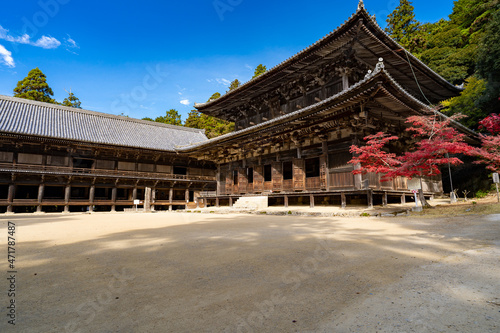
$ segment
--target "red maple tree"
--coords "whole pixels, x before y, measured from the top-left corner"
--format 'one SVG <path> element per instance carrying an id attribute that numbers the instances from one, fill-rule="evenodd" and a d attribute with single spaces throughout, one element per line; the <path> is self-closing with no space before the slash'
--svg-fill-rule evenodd
<path id="1" fill-rule="evenodd" d="M 479 128 L 484 128 L 489 131 L 492 135 L 496 134 L 500 134 L 500 116 L 494 113 L 479 122 L 480 126 Z"/>
<path id="2" fill-rule="evenodd" d="M 422 205 L 429 206 L 424 197 L 422 189 L 422 178 L 441 174 L 439 167 L 446 164 L 457 165 L 463 163 L 458 157 L 448 157 L 455 154 L 469 153 L 473 148 L 464 142 L 465 134 L 459 133 L 451 124 L 464 116 L 456 115 L 449 118 L 436 114 L 431 116 L 412 116 L 407 118 L 406 122 L 412 125 L 405 130 L 413 133 L 412 137 L 416 140 L 413 148 L 399 156 L 385 151 L 384 146 L 390 141 L 399 138 L 382 132 L 366 137 L 367 145 L 359 147 L 353 144 L 350 151 L 358 156 L 348 162 L 358 167 L 352 174 L 365 174 L 370 172 L 383 173 L 382 181 L 387 181 L 399 176 L 404 176 L 410 178 L 418 177 L 420 181 L 419 197 Z"/>
<path id="3" fill-rule="evenodd" d="M 477 148 L 473 151 L 473 155 L 477 156 L 481 160 L 474 162 L 477 163 L 486 164 L 486 168 L 494 172 L 500 172 L 500 117 L 496 114 L 492 114 L 480 122 L 481 127 L 479 128 L 484 128 L 489 131 L 492 135 L 485 135 L 481 134 L 482 148 Z"/>

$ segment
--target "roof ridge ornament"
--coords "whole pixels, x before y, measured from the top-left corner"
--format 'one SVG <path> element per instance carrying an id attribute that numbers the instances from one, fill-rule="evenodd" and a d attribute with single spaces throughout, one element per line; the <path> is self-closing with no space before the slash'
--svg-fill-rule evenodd
<path id="1" fill-rule="evenodd" d="M 378 72 L 384 69 L 385 67 L 384 61 L 382 57 L 381 56 L 378 60 L 378 64 L 377 62 L 375 69 L 375 72 Z"/>
<path id="2" fill-rule="evenodd" d="M 364 4 L 363 0 L 360 0 L 358 4 L 358 8 L 357 9 L 358 11 L 364 8 Z"/>

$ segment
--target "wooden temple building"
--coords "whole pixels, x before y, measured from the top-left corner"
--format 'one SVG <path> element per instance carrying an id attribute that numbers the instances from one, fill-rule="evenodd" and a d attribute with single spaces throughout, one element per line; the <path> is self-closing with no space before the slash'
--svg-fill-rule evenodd
<path id="1" fill-rule="evenodd" d="M 404 150 L 406 143 L 411 141 L 411 136 L 405 132 L 405 119 L 412 115 L 429 115 L 434 112 L 430 105 L 458 95 L 461 90 L 438 75 L 389 37 L 368 13 L 361 0 L 357 11 L 339 28 L 314 44 L 260 76 L 219 98 L 196 106 L 198 111 L 236 123 L 236 132 L 180 150 L 217 163 L 217 199 L 231 202 L 243 195 L 267 195 L 271 205 L 314 204 L 334 205 L 363 204 L 369 205 L 403 201 L 411 194 L 408 179 L 401 177 L 389 182 L 381 182 L 378 174 L 352 175 L 354 166 L 347 163 L 352 157 L 349 148 L 352 144 L 362 144 L 364 136 L 381 131 L 404 136 L 395 149 Z M 427 196 L 443 192 L 441 177 L 425 179 L 423 190 Z M 466 128 L 457 125 L 461 131 L 468 132 Z"/>
<path id="2" fill-rule="evenodd" d="M 147 210 L 159 210 L 196 207 L 195 200 L 201 192 L 215 189 L 215 168 L 212 162 L 201 161 L 176 153 L 174 149 L 176 145 L 193 143 L 208 140 L 202 130 L 169 125 L 77 109 L 0 95 L 0 212 L 65 212 L 100 211 L 121 211 L 135 208 L 134 200 L 139 200 L 139 208 Z"/>
<path id="3" fill-rule="evenodd" d="M 361 0 L 357 11 L 340 27 L 312 45 L 260 76 L 215 100 L 195 105 L 200 112 L 236 123 L 235 132 L 208 140 L 203 131 L 167 125 L 0 96 L 0 212 L 41 211 L 121 210 L 133 208 L 134 200 L 140 199 L 146 210 L 171 209 L 209 205 L 231 205 L 240 197 L 265 196 L 269 205 L 332 205 L 344 207 L 351 204 L 371 205 L 403 202 L 411 195 L 409 179 L 401 177 L 389 182 L 381 182 L 379 174 L 353 175 L 354 166 L 346 163 L 353 157 L 348 148 L 353 144 L 362 144 L 364 136 L 381 131 L 397 134 L 403 138 L 394 148 L 402 151 L 412 139 L 405 132 L 405 119 L 411 115 L 426 115 L 434 112 L 430 105 L 458 95 L 461 90 L 445 80 L 391 39 L 368 13 Z M 441 177 L 435 177 L 424 181 L 424 191 L 427 196 L 443 192 Z M 467 132 L 466 128 L 458 126 L 461 131 Z"/>

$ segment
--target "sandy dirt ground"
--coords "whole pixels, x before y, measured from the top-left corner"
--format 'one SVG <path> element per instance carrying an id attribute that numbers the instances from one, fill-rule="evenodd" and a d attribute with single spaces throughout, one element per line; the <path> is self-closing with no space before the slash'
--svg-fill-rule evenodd
<path id="1" fill-rule="evenodd" d="M 500 215 L 433 218 L 400 217 L 388 218 L 353 218 L 166 213 L 146 214 L 122 214 L 0 216 L 0 273 L 2 277 L 0 285 L 0 332 L 399 332 L 500 332 Z M 8 323 L 10 277 L 7 259 L 8 220 L 15 223 L 15 326 Z"/>

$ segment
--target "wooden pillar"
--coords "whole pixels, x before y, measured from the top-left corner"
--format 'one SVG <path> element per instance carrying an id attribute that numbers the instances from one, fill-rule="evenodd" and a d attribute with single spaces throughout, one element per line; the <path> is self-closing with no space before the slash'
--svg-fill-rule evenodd
<path id="1" fill-rule="evenodd" d="M 40 184 L 39 186 L 38 193 L 38 201 L 37 199 L 38 204 L 37 209 L 37 213 L 41 213 L 42 211 L 42 204 L 44 192 L 44 188 L 45 188 L 44 184 Z"/>
<path id="2" fill-rule="evenodd" d="M 216 199 L 216 207 L 219 208 L 220 206 L 220 200 L 218 196 Z"/>
<path id="3" fill-rule="evenodd" d="M 91 185 L 89 193 L 89 212 L 93 212 L 94 205 L 95 191 L 95 185 Z"/>
<path id="4" fill-rule="evenodd" d="M 314 208 L 315 207 L 314 196 L 313 194 L 310 194 L 310 208 Z"/>
<path id="5" fill-rule="evenodd" d="M 67 184 L 65 188 L 65 204 L 64 211 L 65 213 L 69 213 L 69 205 L 71 190 L 71 185 Z"/>
<path id="6" fill-rule="evenodd" d="M 195 197 L 196 207 L 198 210 L 200 207 L 200 200 L 203 200 L 198 197 L 196 199 Z"/>
<path id="7" fill-rule="evenodd" d="M 363 189 L 363 175 L 361 174 L 357 174 L 355 175 L 354 176 L 355 188 L 359 190 Z M 360 164 L 356 164 L 354 167 L 355 171 L 356 170 L 360 169 Z"/>
<path id="8" fill-rule="evenodd" d="M 288 197 L 286 194 L 284 197 L 284 207 L 287 208 L 288 208 L 289 203 L 288 202 Z"/>
<path id="9" fill-rule="evenodd" d="M 326 189 L 329 190 L 331 185 L 330 182 L 329 164 L 328 147 L 328 143 L 326 139 L 322 142 L 322 153 L 324 156 L 324 161 L 326 165 L 324 166 L 327 172 L 326 173 Z"/>
<path id="10" fill-rule="evenodd" d="M 189 189 L 186 189 L 185 192 L 185 201 L 186 203 L 185 207 L 186 211 L 188 209 L 189 197 Z"/>
<path id="11" fill-rule="evenodd" d="M 401 197 L 401 204 L 405 204 L 406 202 L 406 198 L 405 194 L 402 194 Z"/>
<path id="12" fill-rule="evenodd" d="M 137 198 L 137 194 L 138 190 L 137 187 L 134 187 L 133 189 L 132 196 L 132 200 L 136 200 Z"/>
<path id="13" fill-rule="evenodd" d="M 151 191 L 151 211 L 154 212 L 155 210 L 156 193 L 156 188 L 152 188 Z"/>
<path id="14" fill-rule="evenodd" d="M 217 173 L 216 178 L 217 182 L 217 186 L 216 193 L 218 197 L 221 193 L 221 167 L 219 163 L 217 166 Z"/>
<path id="15" fill-rule="evenodd" d="M 170 203 L 169 207 L 169 211 L 172 211 L 173 209 L 172 205 L 173 203 L 173 192 L 174 192 L 173 188 L 170 188 L 169 193 L 169 203 Z"/>
<path id="16" fill-rule="evenodd" d="M 233 198 L 231 197 L 229 197 L 229 207 L 232 207 L 233 205 Z"/>
<path id="17" fill-rule="evenodd" d="M 388 197 L 387 192 L 384 192 L 382 200 L 382 203 L 384 207 L 388 205 Z"/>
<path id="18" fill-rule="evenodd" d="M 341 195 L 341 208 L 346 208 L 346 196 L 344 192 L 342 192 Z"/>
<path id="19" fill-rule="evenodd" d="M 369 209 L 373 208 L 373 193 L 370 189 L 368 192 L 367 190 L 367 197 L 368 207 Z"/>
<path id="20" fill-rule="evenodd" d="M 342 82 L 343 90 L 347 90 L 349 87 L 349 81 L 347 71 L 347 69 L 344 69 L 342 72 Z"/>
<path id="21" fill-rule="evenodd" d="M 13 211 L 13 202 L 15 195 L 15 185 L 13 184 L 9 184 L 8 193 L 8 199 L 7 197 L 8 204 L 7 209 L 7 213 L 12 213 Z"/>
<path id="22" fill-rule="evenodd" d="M 116 212 L 116 208 L 117 194 L 117 188 L 115 187 L 112 188 L 112 193 L 111 197 L 112 203 L 111 212 Z"/>
<path id="23" fill-rule="evenodd" d="M 151 210 L 151 192 L 152 192 L 150 187 L 145 187 L 144 207 L 144 209 L 145 212 L 150 212 Z"/>

